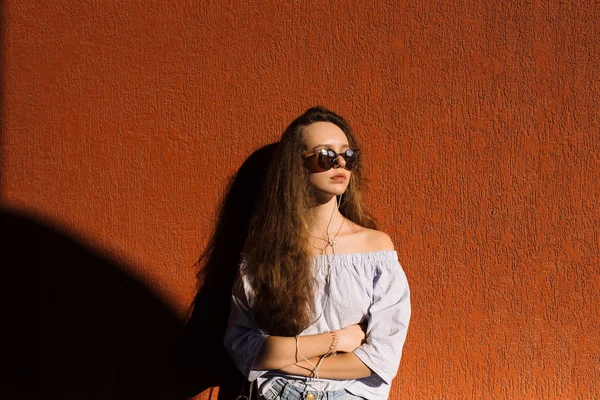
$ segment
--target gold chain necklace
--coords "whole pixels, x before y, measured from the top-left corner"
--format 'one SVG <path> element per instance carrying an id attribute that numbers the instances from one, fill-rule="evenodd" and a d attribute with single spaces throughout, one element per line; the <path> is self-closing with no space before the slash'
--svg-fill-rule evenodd
<path id="1" fill-rule="evenodd" d="M 345 222 L 344 216 L 342 214 L 342 221 L 335 235 L 331 236 L 329 229 L 333 220 L 333 217 L 335 214 L 336 209 L 339 210 L 339 203 L 340 202 L 336 201 L 336 208 L 334 208 L 326 229 L 327 238 L 310 235 L 313 238 L 325 241 L 326 243 L 325 247 L 322 248 L 322 252 L 327 258 L 327 267 L 325 279 L 325 285 L 324 290 L 327 295 L 327 299 L 329 299 L 330 286 L 331 276 L 331 269 L 333 261 L 333 258 L 336 254 L 335 250 L 335 246 L 337 243 L 336 239 L 342 228 Z M 327 255 L 327 247 L 331 247 L 332 251 L 331 255 Z"/>
<path id="2" fill-rule="evenodd" d="M 325 246 L 321 249 L 324 255 L 325 254 L 327 253 L 327 248 L 331 246 L 332 252 L 332 254 L 335 254 L 335 246 L 337 243 L 336 239 L 342 228 L 345 222 L 345 218 L 341 217 L 343 218 L 341 223 L 336 233 L 335 233 L 332 238 L 329 232 L 327 232 L 327 238 L 311 235 L 310 236 L 312 237 L 326 242 Z"/>

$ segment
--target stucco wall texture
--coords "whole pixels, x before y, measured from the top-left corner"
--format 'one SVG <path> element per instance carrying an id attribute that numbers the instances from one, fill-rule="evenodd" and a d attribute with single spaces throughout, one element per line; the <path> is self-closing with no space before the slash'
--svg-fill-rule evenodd
<path id="1" fill-rule="evenodd" d="M 196 289 L 194 264 L 210 236 L 220 200 L 230 178 L 253 151 L 276 140 L 289 122 L 311 105 L 325 105 L 346 117 L 358 132 L 369 182 L 365 197 L 382 230 L 392 236 L 412 288 L 413 316 L 400 369 L 391 391 L 390 399 L 600 399 L 600 188 L 600 118 L 600 3 L 596 1 L 449 1 L 323 2 L 301 1 L 277 2 L 191 1 L 162 2 L 6 0 L 2 17 L 2 161 L 1 192 L 3 209 L 28 215 L 76 238 L 92 250 L 112 260 L 162 300 L 182 322 Z"/>

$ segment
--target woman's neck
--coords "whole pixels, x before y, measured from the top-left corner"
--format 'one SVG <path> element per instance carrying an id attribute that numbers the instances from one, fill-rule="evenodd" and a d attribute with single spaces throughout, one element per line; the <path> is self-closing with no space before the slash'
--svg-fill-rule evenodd
<path id="1" fill-rule="evenodd" d="M 332 196 L 329 201 L 316 205 L 312 210 L 312 221 L 309 227 L 310 234 L 315 236 L 326 237 L 337 232 L 344 218 L 338 209 L 337 200 L 336 196 Z"/>

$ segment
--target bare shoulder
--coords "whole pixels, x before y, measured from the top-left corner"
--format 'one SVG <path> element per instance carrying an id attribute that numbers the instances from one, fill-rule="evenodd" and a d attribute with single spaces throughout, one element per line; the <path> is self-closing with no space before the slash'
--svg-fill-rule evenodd
<path id="1" fill-rule="evenodd" d="M 354 233 L 352 239 L 354 250 L 356 252 L 366 252 L 389 251 L 395 250 L 394 245 L 389 235 L 383 232 L 376 230 L 366 228 L 356 225 L 354 227 Z"/>
<path id="2" fill-rule="evenodd" d="M 393 251 L 395 248 L 390 236 L 383 232 L 371 229 L 367 229 L 367 236 L 366 241 L 372 249 L 371 251 L 384 251 L 388 250 Z"/>

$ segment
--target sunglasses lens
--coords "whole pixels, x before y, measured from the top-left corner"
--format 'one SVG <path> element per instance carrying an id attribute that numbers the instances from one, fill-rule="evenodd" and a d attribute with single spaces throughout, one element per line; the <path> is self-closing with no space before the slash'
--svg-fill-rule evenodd
<path id="1" fill-rule="evenodd" d="M 351 170 L 357 165 L 358 161 L 358 153 L 351 149 L 347 149 L 342 155 L 345 161 L 345 167 L 347 170 Z"/>
<path id="2" fill-rule="evenodd" d="M 328 170 L 332 168 L 333 168 L 335 161 L 335 155 L 336 153 L 331 150 L 324 149 L 320 149 L 317 155 L 319 167 L 323 169 L 324 170 Z"/>

